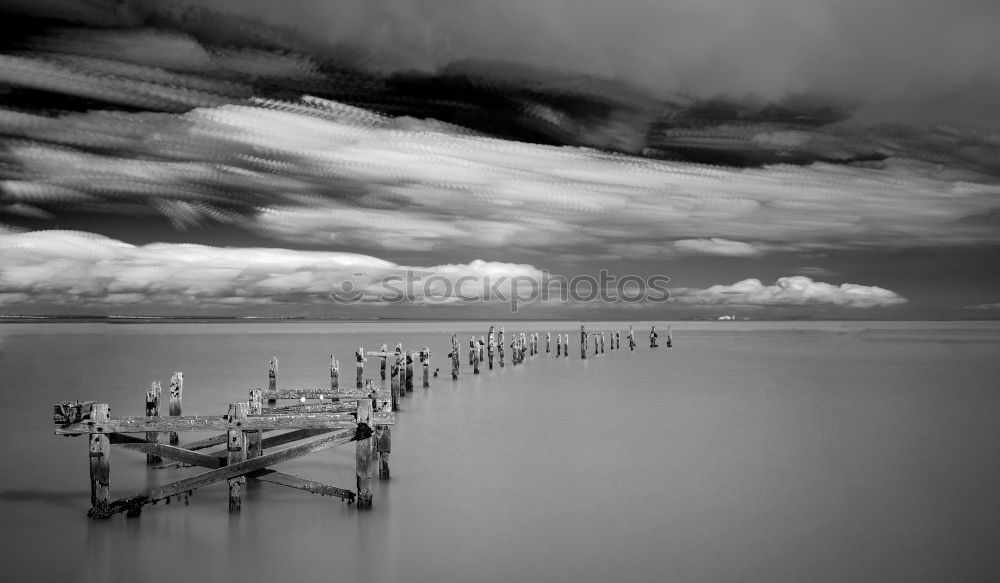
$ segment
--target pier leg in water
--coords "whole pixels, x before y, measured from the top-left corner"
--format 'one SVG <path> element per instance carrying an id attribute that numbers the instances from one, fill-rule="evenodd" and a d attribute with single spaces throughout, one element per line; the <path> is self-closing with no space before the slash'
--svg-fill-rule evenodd
<path id="1" fill-rule="evenodd" d="M 274 355 L 269 364 L 269 377 L 268 391 L 273 394 L 277 389 L 278 358 L 278 357 Z M 268 405 L 274 405 L 277 403 L 276 399 L 268 398 Z"/>
<path id="2" fill-rule="evenodd" d="M 390 475 L 388 460 L 391 449 L 391 426 L 385 425 L 376 425 L 374 433 L 374 450 L 378 458 L 380 479 L 388 479 Z M 391 401 L 385 401 L 380 397 L 374 400 L 374 410 L 379 411 L 384 411 L 391 410 Z M 377 392 L 372 380 L 367 381 L 367 388 L 370 394 Z"/>
<path id="3" fill-rule="evenodd" d="M 380 374 L 381 380 L 385 381 L 386 377 L 387 357 L 383 356 L 380 363 Z M 380 350 L 384 354 L 388 353 L 388 349 L 386 344 L 382 344 Z"/>
<path id="4" fill-rule="evenodd" d="M 493 370 L 494 366 L 494 361 L 496 349 L 496 337 L 493 325 L 489 328 L 487 349 L 488 363 L 489 370 Z"/>
<path id="5" fill-rule="evenodd" d="M 655 330 L 655 325 L 651 325 L 650 334 L 649 332 L 650 347 L 653 348 L 657 347 L 657 341 L 658 335 Z"/>
<path id="6" fill-rule="evenodd" d="M 339 390 L 339 362 L 335 357 L 334 353 L 331 353 L 330 358 L 330 383 L 331 391 L 335 397 Z"/>
<path id="7" fill-rule="evenodd" d="M 584 325 L 581 325 L 580 330 L 580 335 L 581 337 L 580 341 L 581 355 L 581 359 L 587 359 L 587 334 Z"/>
<path id="8" fill-rule="evenodd" d="M 480 374 L 479 350 L 473 347 L 472 353 L 472 357 L 473 373 L 476 374 Z"/>
<path id="9" fill-rule="evenodd" d="M 261 431 L 249 431 L 245 433 L 247 449 L 247 459 L 261 456 L 263 454 L 261 440 Z M 248 415 L 258 415 L 262 414 L 263 402 L 262 390 L 259 388 L 254 388 L 249 390 L 248 411 Z"/>
<path id="10" fill-rule="evenodd" d="M 504 368 L 504 327 L 501 327 L 499 332 L 498 339 L 498 351 L 499 367 Z"/>
<path id="11" fill-rule="evenodd" d="M 561 355 L 562 335 L 558 333 L 557 338 L 556 346 L 557 348 L 556 357 L 562 356 Z"/>
<path id="12" fill-rule="evenodd" d="M 459 373 L 459 350 L 457 334 L 452 333 L 452 350 L 449 356 L 452 360 L 452 379 L 457 381 Z"/>
<path id="13" fill-rule="evenodd" d="M 168 413 L 170 417 L 181 416 L 183 387 L 183 372 L 174 372 L 171 374 L 169 398 L 169 411 Z M 177 432 L 169 432 L 169 444 L 174 445 L 179 444 L 179 437 Z"/>
<path id="14" fill-rule="evenodd" d="M 421 352 L 420 355 L 423 373 L 423 381 L 422 386 L 427 389 L 430 385 L 429 377 L 430 367 L 430 356 L 431 356 L 429 348 L 425 346 Z"/>
<path id="15" fill-rule="evenodd" d="M 363 388 L 363 376 L 364 362 L 366 359 L 363 347 L 361 345 L 356 353 L 356 388 L 361 389 Z"/>
<path id="16" fill-rule="evenodd" d="M 407 392 L 413 392 L 413 371 L 414 353 L 412 350 L 406 352 L 406 379 L 405 386 Z"/>
<path id="17" fill-rule="evenodd" d="M 372 477 L 371 464 L 373 452 L 373 445 L 371 437 L 357 441 L 356 456 L 357 502 L 359 508 L 369 508 L 372 503 Z M 370 398 L 358 400 L 357 419 L 360 431 L 362 424 L 371 427 L 372 407 Z"/>
<path id="18" fill-rule="evenodd" d="M 91 500 L 92 508 L 88 515 L 94 518 L 108 518 L 109 516 L 105 510 L 111 499 L 110 486 L 110 441 L 107 434 L 89 434 L 89 462 L 91 489 Z M 105 403 L 96 403 L 91 406 L 90 419 L 97 422 L 109 420 L 109 406 Z"/>
<path id="19" fill-rule="evenodd" d="M 469 343 L 469 362 L 470 366 L 473 365 L 477 350 L 475 341 L 474 336 L 470 336 Z"/>
<path id="20" fill-rule="evenodd" d="M 605 354 L 605 333 L 602 331 L 600 335 L 600 350 L 601 354 Z"/>
<path id="21" fill-rule="evenodd" d="M 161 392 L 161 384 L 157 381 L 152 381 L 150 387 L 146 394 L 146 399 L 145 408 L 147 417 L 159 417 L 159 407 Z M 162 462 L 160 456 L 150 454 L 146 455 L 147 465 L 156 465 Z M 146 440 L 154 443 L 158 442 L 159 436 L 158 432 L 146 432 Z"/>
<path id="22" fill-rule="evenodd" d="M 551 335 L 548 331 L 546 334 L 546 353 L 551 353 Z"/>
<path id="23" fill-rule="evenodd" d="M 228 457 L 228 466 L 246 460 L 246 443 L 243 431 L 239 429 L 229 429 L 227 443 Z M 246 482 L 245 476 L 228 479 L 229 489 L 229 512 L 237 512 L 241 511 L 241 488 Z M 240 423 L 245 422 L 248 409 L 248 403 L 234 403 L 229 406 L 229 419 Z"/>
<path id="24" fill-rule="evenodd" d="M 402 355 L 397 352 L 393 363 L 390 369 L 390 387 L 393 411 L 398 411 L 401 393 L 400 386 L 401 376 L 400 369 L 402 365 Z"/>
<path id="25" fill-rule="evenodd" d="M 594 336 L 594 355 L 598 355 L 599 346 L 599 342 L 598 337 L 595 333 Z"/>

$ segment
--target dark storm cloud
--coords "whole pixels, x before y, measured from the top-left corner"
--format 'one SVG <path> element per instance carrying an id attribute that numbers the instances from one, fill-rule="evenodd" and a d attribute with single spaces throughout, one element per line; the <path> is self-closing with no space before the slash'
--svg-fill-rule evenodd
<path id="1" fill-rule="evenodd" d="M 363 1 L 295 0 L 279 3 L 257 0 L 217 0 L 208 4 L 223 11 L 263 18 L 301 30 L 315 39 L 344 41 L 367 49 L 375 61 L 391 68 L 435 68 L 464 58 L 497 59 L 621 79 L 661 92 L 686 91 L 705 96 L 754 94 L 769 100 L 791 93 L 818 92 L 864 103 L 871 115 L 905 121 L 954 120 L 999 122 L 994 104 L 1000 95 L 1000 71 L 996 59 L 1000 46 L 996 27 L 1000 19 L 1000 4 L 993 0 L 623 0 L 427 0 Z"/>
<path id="2" fill-rule="evenodd" d="M 20 1 L 35 12 L 59 11 L 79 20 L 136 24 L 184 20 L 187 26 L 224 35 L 247 34 L 264 43 L 291 41 L 348 45 L 362 50 L 369 64 L 388 69 L 420 69 L 429 71 L 464 59 L 489 59 L 615 78 L 653 90 L 662 98 L 669 92 L 684 91 L 707 97 L 719 94 L 777 99 L 791 93 L 814 92 L 861 104 L 865 121 L 887 120 L 914 122 L 949 120 L 1000 125 L 995 104 L 1000 97 L 999 36 L 1000 4 L 992 0 L 622 0 L 371 0 L 233 0 L 133 2 Z M 287 33 L 263 33 L 246 21 L 234 22 L 218 14 L 245 17 L 287 27 Z"/>

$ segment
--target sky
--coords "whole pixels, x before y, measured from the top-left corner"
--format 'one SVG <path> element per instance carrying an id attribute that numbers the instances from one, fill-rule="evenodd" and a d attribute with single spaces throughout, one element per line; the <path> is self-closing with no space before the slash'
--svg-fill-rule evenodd
<path id="1" fill-rule="evenodd" d="M 1000 316 L 1000 80 L 997 2 L 777 0 L 625 1 L 563 0 L 454 1 L 126 2 L 5 2 L 0 34 L 0 314 L 452 318 L 659 319 L 713 318 L 726 313 L 753 319 L 991 319 Z"/>

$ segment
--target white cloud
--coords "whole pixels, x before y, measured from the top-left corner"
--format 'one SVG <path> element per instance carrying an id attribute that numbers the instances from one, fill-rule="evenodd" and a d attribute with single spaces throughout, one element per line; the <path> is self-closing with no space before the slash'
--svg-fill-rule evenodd
<path id="1" fill-rule="evenodd" d="M 967 309 L 982 310 L 1000 310 L 1000 302 L 995 302 L 991 303 L 985 303 L 974 305 L 966 306 Z"/>
<path id="2" fill-rule="evenodd" d="M 9 305 L 18 303 L 115 306 L 153 304 L 200 306 L 211 304 L 269 304 L 287 301 L 298 303 L 331 303 L 330 292 L 343 292 L 339 297 L 361 302 L 399 301 L 404 294 L 416 303 L 443 303 L 486 296 L 484 283 L 518 276 L 537 279 L 543 274 L 531 265 L 476 261 L 466 264 L 449 264 L 434 266 L 405 266 L 361 254 L 264 248 L 225 248 L 188 244 L 154 244 L 135 246 L 98 235 L 73 231 L 38 231 L 27 233 L 0 233 L 0 303 Z"/>
<path id="3" fill-rule="evenodd" d="M 748 279 L 729 285 L 714 285 L 706 289 L 688 288 L 671 289 L 671 301 L 687 305 L 726 306 L 794 306 L 827 305 L 854 308 L 886 307 L 904 304 L 907 300 L 893 291 L 873 286 L 867 286 L 847 283 L 836 285 L 814 281 L 806 276 L 781 277 L 773 285 L 766 285 L 757 279 Z"/>

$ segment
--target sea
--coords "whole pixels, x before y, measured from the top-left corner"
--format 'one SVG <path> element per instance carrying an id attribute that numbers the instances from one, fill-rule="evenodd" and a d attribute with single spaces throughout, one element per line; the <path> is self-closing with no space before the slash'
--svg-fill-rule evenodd
<path id="1" fill-rule="evenodd" d="M 586 322 L 588 330 L 622 331 L 622 349 L 579 358 L 579 322 L 448 322 L 0 323 L 0 554 L 7 581 L 183 582 L 188 581 L 479 583 L 502 582 L 996 582 L 1000 571 L 1000 322 L 656 322 L 661 347 L 648 347 L 649 322 Z M 355 350 L 396 345 L 431 349 L 432 382 L 405 395 L 392 432 L 391 479 L 374 481 L 374 506 L 366 511 L 346 502 L 266 483 L 248 484 L 240 514 L 228 513 L 225 483 L 202 488 L 185 501 L 147 506 L 138 518 L 90 519 L 87 438 L 55 436 L 52 404 L 73 399 L 108 402 L 113 415 L 144 415 L 145 391 L 155 379 L 166 389 L 172 371 L 184 371 L 183 414 L 222 415 L 254 387 L 267 387 L 268 360 L 279 357 L 278 387 L 328 387 L 330 353 L 340 360 L 342 384 L 353 383 Z M 484 336 L 492 323 L 512 334 L 540 332 L 540 353 L 513 367 L 508 350 L 505 366 L 473 375 L 467 359 L 468 338 Z M 152 469 L 141 454 L 114 447 L 111 456 L 111 497 L 124 497 L 202 471 L 190 468 Z M 353 444 L 280 464 L 279 470 L 344 488 L 355 489 Z M 450 379 L 450 334 L 458 335 L 463 361 L 458 381 Z M 555 357 L 556 334 L 569 334 L 569 356 Z M 637 331 L 638 349 L 628 351 L 623 332 L 632 324 Z M 369 357 L 365 376 L 378 379 L 378 358 Z M 182 443 L 209 435 L 182 433 Z M 545 353 L 545 333 L 552 334 L 552 352 Z M 663 346 L 668 323 L 674 347 Z"/>

